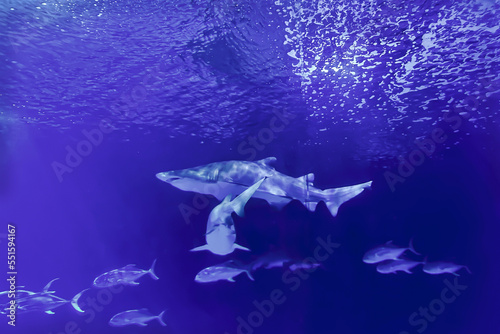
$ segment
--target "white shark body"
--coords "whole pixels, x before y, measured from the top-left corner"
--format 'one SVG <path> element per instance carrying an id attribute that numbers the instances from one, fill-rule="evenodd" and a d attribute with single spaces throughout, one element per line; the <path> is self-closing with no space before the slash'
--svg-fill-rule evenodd
<path id="1" fill-rule="evenodd" d="M 192 251 L 208 250 L 217 255 L 226 255 L 233 252 L 235 249 L 239 249 L 249 251 L 249 249 L 235 243 L 236 239 L 236 233 L 233 220 L 231 216 L 232 212 L 236 212 L 239 216 L 244 216 L 244 207 L 248 201 L 254 194 L 261 184 L 264 182 L 265 178 L 263 178 L 244 191 L 232 201 L 230 199 L 231 195 L 229 195 L 217 206 L 210 213 L 207 224 L 206 237 L 207 244 L 193 249 Z"/>
<path id="2" fill-rule="evenodd" d="M 319 201 L 324 201 L 333 216 L 336 216 L 340 205 L 358 195 L 365 189 L 370 189 L 372 181 L 344 187 L 321 190 L 313 186 L 314 177 L 312 173 L 296 178 L 280 173 L 270 166 L 277 158 L 271 157 L 254 162 L 244 161 L 232 161 L 218 162 L 187 169 L 157 173 L 157 178 L 182 190 L 195 192 L 214 196 L 220 200 L 231 194 L 240 193 L 266 176 L 266 179 L 252 197 L 264 199 L 271 205 L 280 208 L 284 206 L 294 199 L 301 201 L 309 210 L 314 211 Z"/>

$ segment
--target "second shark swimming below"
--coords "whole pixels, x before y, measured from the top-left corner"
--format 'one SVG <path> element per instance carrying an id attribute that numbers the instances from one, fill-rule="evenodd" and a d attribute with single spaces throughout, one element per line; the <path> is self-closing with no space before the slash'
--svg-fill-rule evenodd
<path id="1" fill-rule="evenodd" d="M 263 182 L 264 182 L 265 178 L 263 178 L 237 196 L 234 200 L 230 200 L 231 195 L 229 195 L 217 206 L 211 211 L 208 219 L 206 233 L 205 235 L 207 244 L 193 249 L 190 251 L 195 251 L 208 250 L 217 255 L 226 255 L 233 252 L 235 249 L 239 249 L 249 251 L 249 249 L 235 243 L 236 239 L 236 233 L 233 219 L 231 216 L 232 212 L 236 212 L 239 216 L 244 216 L 244 207 L 248 201 Z"/>

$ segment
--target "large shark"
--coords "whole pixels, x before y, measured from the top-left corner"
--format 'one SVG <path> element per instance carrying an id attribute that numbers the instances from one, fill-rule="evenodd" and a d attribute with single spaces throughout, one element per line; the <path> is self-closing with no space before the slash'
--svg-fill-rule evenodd
<path id="1" fill-rule="evenodd" d="M 356 196 L 366 189 L 371 187 L 372 181 L 344 187 L 321 190 L 313 186 L 314 177 L 312 173 L 296 178 L 290 177 L 275 170 L 271 165 L 277 160 L 274 156 L 253 162 L 247 161 L 229 161 L 212 163 L 197 167 L 158 173 L 157 178 L 172 185 L 177 188 L 186 191 L 190 191 L 214 196 L 220 200 L 224 199 L 227 195 L 240 193 L 266 176 L 266 179 L 252 197 L 264 199 L 273 206 L 280 208 L 284 206 L 294 199 L 301 201 L 310 211 L 314 211 L 319 201 L 324 201 L 333 216 L 336 216 L 340 205 Z"/>
<path id="2" fill-rule="evenodd" d="M 265 178 L 263 178 L 244 191 L 233 200 L 231 201 L 231 195 L 227 195 L 225 199 L 211 211 L 207 222 L 206 239 L 207 244 L 193 249 L 190 251 L 195 251 L 208 250 L 217 255 L 226 255 L 233 252 L 235 249 L 239 249 L 249 251 L 249 249 L 235 243 L 236 239 L 236 233 L 233 220 L 231 216 L 232 212 L 236 212 L 237 215 L 242 216 L 244 215 L 244 207 L 248 201 L 263 182 L 264 182 Z"/>

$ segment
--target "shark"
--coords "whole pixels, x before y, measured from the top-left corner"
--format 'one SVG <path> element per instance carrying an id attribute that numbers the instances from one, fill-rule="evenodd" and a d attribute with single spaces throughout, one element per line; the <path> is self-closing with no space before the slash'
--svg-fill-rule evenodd
<path id="1" fill-rule="evenodd" d="M 231 253 L 236 249 L 250 251 L 249 249 L 235 243 L 236 239 L 236 233 L 233 219 L 231 216 L 232 212 L 233 212 L 242 217 L 244 216 L 244 207 L 248 201 L 265 180 L 265 178 L 263 178 L 238 195 L 235 199 L 231 200 L 231 195 L 227 195 L 223 201 L 212 210 L 208 218 L 207 224 L 207 228 L 205 236 L 206 240 L 206 245 L 200 246 L 193 249 L 190 251 L 197 251 L 208 250 L 213 253 L 219 255 L 226 255 Z"/>
<path id="2" fill-rule="evenodd" d="M 342 187 L 323 190 L 317 188 L 313 185 L 315 177 L 313 173 L 295 178 L 284 174 L 276 170 L 272 165 L 277 161 L 277 157 L 269 157 L 256 161 L 231 161 L 217 162 L 192 168 L 157 173 L 155 177 L 179 189 L 207 195 L 212 195 L 221 200 L 230 194 L 240 193 L 263 178 L 267 178 L 252 197 L 263 199 L 274 207 L 281 208 L 294 199 L 303 203 L 310 211 L 314 211 L 319 201 L 324 201 L 333 216 L 337 215 L 339 207 L 344 203 L 360 194 L 365 189 L 371 189 L 372 181 Z"/>

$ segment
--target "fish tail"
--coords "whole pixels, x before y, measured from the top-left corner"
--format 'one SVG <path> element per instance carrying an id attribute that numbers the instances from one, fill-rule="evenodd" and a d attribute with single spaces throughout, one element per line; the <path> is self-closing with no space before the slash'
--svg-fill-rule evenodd
<path id="1" fill-rule="evenodd" d="M 164 313 L 167 311 L 165 309 L 164 311 L 160 313 L 157 317 L 157 318 L 159 322 L 162 326 L 167 326 L 165 322 L 163 320 Z"/>
<path id="2" fill-rule="evenodd" d="M 148 272 L 149 272 L 150 275 L 153 279 L 158 280 L 159 278 L 155 273 L 154 271 L 156 262 L 157 262 L 157 259 L 155 259 L 151 267 Z"/>
<path id="3" fill-rule="evenodd" d="M 421 255 L 421 254 L 417 252 L 414 248 L 413 243 L 413 236 L 410 240 L 409 245 L 409 250 L 415 254 L 417 255 Z"/>
<path id="4" fill-rule="evenodd" d="M 372 180 L 367 182 L 350 186 L 329 189 L 322 191 L 323 198 L 329 210 L 334 217 L 337 215 L 339 207 L 345 202 L 353 198 L 361 193 L 365 189 L 371 189 Z"/>
<path id="5" fill-rule="evenodd" d="M 250 280 L 255 281 L 255 280 L 252 275 L 250 271 L 251 270 L 246 270 L 246 273 Z"/>
<path id="6" fill-rule="evenodd" d="M 80 308 L 80 307 L 78 303 L 79 298 L 88 290 L 91 288 L 88 288 L 83 290 L 73 297 L 71 301 L 71 304 L 75 310 L 81 313 L 85 312 Z"/>

